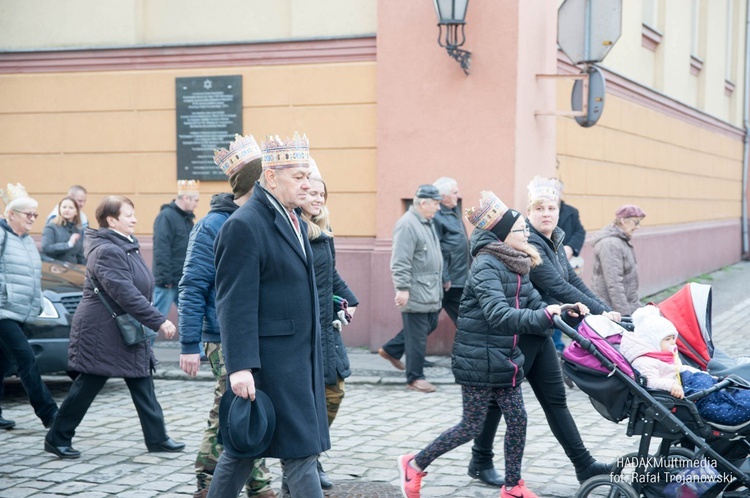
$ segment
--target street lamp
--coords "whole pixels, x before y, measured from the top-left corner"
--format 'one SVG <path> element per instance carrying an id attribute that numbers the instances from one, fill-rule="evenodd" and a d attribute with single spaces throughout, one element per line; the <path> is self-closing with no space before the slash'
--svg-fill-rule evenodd
<path id="1" fill-rule="evenodd" d="M 439 32 L 438 42 L 440 46 L 446 48 L 448 54 L 456 60 L 461 66 L 466 75 L 469 75 L 470 58 L 471 52 L 459 48 L 464 44 L 465 40 L 464 28 L 465 24 L 465 18 L 468 5 L 468 0 L 433 0 L 438 20 Z M 443 37 L 443 26 L 445 29 L 445 34 Z"/>

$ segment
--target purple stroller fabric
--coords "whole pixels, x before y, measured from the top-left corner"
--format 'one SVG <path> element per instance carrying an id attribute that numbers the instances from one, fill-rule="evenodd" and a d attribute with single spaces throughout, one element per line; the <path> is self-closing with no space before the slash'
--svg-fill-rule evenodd
<path id="1" fill-rule="evenodd" d="M 584 319 L 577 330 L 584 338 L 590 340 L 599 351 L 622 371 L 631 377 L 635 378 L 634 372 L 627 360 L 613 347 L 621 342 L 621 335 L 617 333 L 612 334 L 610 330 L 605 331 L 601 334 L 596 329 L 601 328 L 617 327 L 609 319 L 596 315 L 592 315 Z M 572 342 L 564 351 L 562 356 L 569 361 L 600 372 L 609 373 L 607 369 L 601 365 L 600 361 L 582 347 L 576 342 Z M 606 339 L 602 335 L 607 335 Z"/>

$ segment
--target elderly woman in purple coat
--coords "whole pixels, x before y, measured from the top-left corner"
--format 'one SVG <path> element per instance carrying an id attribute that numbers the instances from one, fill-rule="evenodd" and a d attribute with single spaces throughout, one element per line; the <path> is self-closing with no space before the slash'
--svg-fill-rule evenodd
<path id="1" fill-rule="evenodd" d="M 136 221 L 133 202 L 122 196 L 107 196 L 95 210 L 100 229 L 86 229 L 85 248 L 87 260 L 83 298 L 73 317 L 69 351 L 69 369 L 79 373 L 60 409 L 45 439 L 45 451 L 64 459 L 80 458 L 80 452 L 72 447 L 72 439 L 78 426 L 98 393 L 110 377 L 124 378 L 137 410 L 148 452 L 181 451 L 185 445 L 174 441 L 167 436 L 162 409 L 156 398 L 152 375 L 156 361 L 148 340 L 129 346 L 124 341 L 114 319 L 101 299 L 105 300 L 117 315 L 128 313 L 145 327 L 162 332 L 168 339 L 175 334 L 175 326 L 150 304 L 154 288 L 154 279 L 139 251 L 138 241 L 133 237 Z M 100 294 L 94 293 L 95 286 Z"/>

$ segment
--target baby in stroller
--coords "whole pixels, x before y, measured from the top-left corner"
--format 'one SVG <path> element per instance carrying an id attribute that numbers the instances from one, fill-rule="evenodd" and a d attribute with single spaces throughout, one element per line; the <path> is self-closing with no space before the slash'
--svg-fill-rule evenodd
<path id="1" fill-rule="evenodd" d="M 624 332 L 619 351 L 646 380 L 649 388 L 667 391 L 677 398 L 683 398 L 694 393 L 705 392 L 717 383 L 717 379 L 698 369 L 682 363 L 678 354 L 676 343 L 678 332 L 673 323 L 663 317 L 656 306 L 649 305 L 638 309 L 633 314 L 634 332 Z M 736 387 L 744 387 L 742 381 L 738 379 L 727 387 L 711 392 L 695 402 L 698 411 L 705 420 L 716 423 L 730 425 L 740 425 L 750 420 L 750 390 Z"/>

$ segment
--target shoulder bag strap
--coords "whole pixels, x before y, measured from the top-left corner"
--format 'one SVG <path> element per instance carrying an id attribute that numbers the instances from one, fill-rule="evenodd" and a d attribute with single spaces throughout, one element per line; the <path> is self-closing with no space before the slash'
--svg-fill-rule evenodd
<path id="1" fill-rule="evenodd" d="M 105 307 L 112 317 L 116 319 L 117 315 L 113 310 L 91 278 L 87 275 L 86 277 L 92 284 L 94 288 L 94 293 L 98 296 Z"/>

